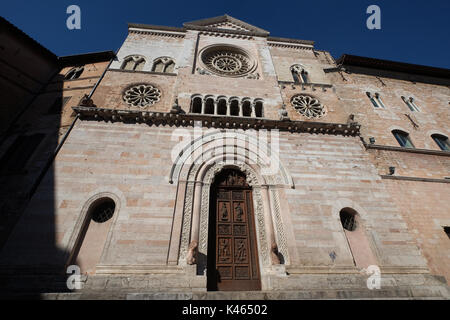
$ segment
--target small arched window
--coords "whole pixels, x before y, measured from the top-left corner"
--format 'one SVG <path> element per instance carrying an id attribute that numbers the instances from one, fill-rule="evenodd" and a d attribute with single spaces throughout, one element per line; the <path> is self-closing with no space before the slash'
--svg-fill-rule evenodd
<path id="1" fill-rule="evenodd" d="M 295 65 L 291 66 L 291 72 L 295 83 L 307 83 L 309 82 L 308 77 L 308 73 L 303 66 L 299 65 Z"/>
<path id="2" fill-rule="evenodd" d="M 65 80 L 72 80 L 77 79 L 80 77 L 84 70 L 84 66 L 78 66 L 80 67 L 75 67 L 70 70 L 65 76 Z"/>
<path id="3" fill-rule="evenodd" d="M 192 113 L 196 113 L 200 114 L 202 111 L 202 98 L 197 96 L 192 99 L 192 103 L 191 110 Z"/>
<path id="4" fill-rule="evenodd" d="M 443 135 L 438 134 L 434 134 L 430 136 L 432 137 L 432 138 L 440 148 L 442 150 L 446 151 L 450 151 L 450 145 L 449 138 Z"/>
<path id="5" fill-rule="evenodd" d="M 173 59 L 169 57 L 161 57 L 156 59 L 155 59 L 153 63 L 152 71 L 156 72 L 165 73 L 174 73 L 175 63 Z"/>
<path id="6" fill-rule="evenodd" d="M 419 108 L 418 107 L 415 103 L 415 99 L 412 97 L 407 98 L 403 96 L 401 97 L 404 102 L 412 112 L 420 112 Z"/>
<path id="7" fill-rule="evenodd" d="M 218 102 L 218 109 L 217 111 L 218 115 L 226 115 L 227 113 L 227 103 L 225 98 L 220 98 Z"/>
<path id="8" fill-rule="evenodd" d="M 261 101 L 256 101 L 255 104 L 255 116 L 260 118 L 263 117 L 264 112 L 263 111 L 263 102 Z"/>
<path id="9" fill-rule="evenodd" d="M 375 108 L 385 108 L 385 107 L 383 103 L 379 94 L 380 93 L 371 94 L 373 93 L 367 92 L 366 93 Z"/>
<path id="10" fill-rule="evenodd" d="M 252 115 L 252 111 L 251 102 L 247 100 L 246 100 L 242 102 L 243 114 L 244 117 L 250 117 Z"/>
<path id="11" fill-rule="evenodd" d="M 414 148 L 414 146 L 410 138 L 408 133 L 400 130 L 393 130 L 392 133 L 400 145 L 401 147 L 410 148 Z"/>
<path id="12" fill-rule="evenodd" d="M 214 102 L 213 98 L 207 98 L 205 104 L 205 109 L 204 113 L 207 114 L 214 114 Z"/>
<path id="13" fill-rule="evenodd" d="M 145 58 L 141 56 L 137 55 L 133 55 L 125 58 L 123 63 L 121 69 L 125 70 L 136 71 L 142 71 L 145 64 Z"/>
<path id="14" fill-rule="evenodd" d="M 237 100 L 232 100 L 230 104 L 230 115 L 235 116 L 239 116 L 239 101 Z"/>

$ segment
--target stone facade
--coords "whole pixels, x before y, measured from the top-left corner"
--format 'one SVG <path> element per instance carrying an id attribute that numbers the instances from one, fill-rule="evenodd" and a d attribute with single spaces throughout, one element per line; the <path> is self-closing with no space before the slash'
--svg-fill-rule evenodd
<path id="1" fill-rule="evenodd" d="M 144 292 L 142 298 L 155 298 L 163 292 L 174 293 L 160 298 L 215 298 L 207 290 L 207 266 L 212 254 L 208 251 L 210 194 L 215 175 L 227 167 L 243 172 L 252 188 L 258 258 L 262 290 L 260 298 L 448 298 L 448 288 L 443 278 L 450 279 L 448 255 L 450 243 L 442 227 L 450 225 L 448 209 L 448 151 L 441 151 L 431 137 L 435 132 L 448 137 L 448 74 L 439 77 L 395 71 L 395 66 L 361 67 L 348 57 L 335 61 L 328 52 L 315 50 L 314 42 L 270 37 L 268 32 L 225 15 L 220 17 L 186 23 L 180 28 L 130 24 L 128 36 L 91 97 L 94 105 L 80 105 L 72 108 L 80 119 L 74 126 L 1 252 L 0 263 L 4 282 L 10 285 L 11 273 L 20 270 L 31 277 L 36 274 L 59 274 L 61 285 L 66 266 L 80 262 L 86 252 L 97 259 L 92 271 L 83 276 L 84 294 Z M 91 220 L 95 204 L 106 198 L 112 199 L 115 205 L 107 226 L 97 232 L 98 244 L 88 243 L 97 227 Z M 377 264 L 381 273 L 381 291 L 370 291 L 366 285 L 369 264 Z M 392 132 L 395 128 L 409 132 L 416 149 L 399 148 Z M 357 214 L 357 233 L 344 229 L 341 216 L 343 209 Z M 386 108 L 375 109 L 365 92 L 378 92 Z M 89 87 L 90 75 L 79 83 L 64 82 L 65 91 Z M 421 112 L 411 112 L 401 99 L 402 95 L 415 98 Z M 303 109 L 293 105 L 294 97 L 302 97 Z M 133 90 L 137 100 L 123 98 L 129 90 Z M 155 97 L 149 104 L 147 87 Z M 103 70 L 108 63 L 102 62 L 95 67 Z M 315 109 L 320 113 L 308 114 L 303 110 Z M 395 167 L 395 174 L 389 174 L 389 167 Z"/>

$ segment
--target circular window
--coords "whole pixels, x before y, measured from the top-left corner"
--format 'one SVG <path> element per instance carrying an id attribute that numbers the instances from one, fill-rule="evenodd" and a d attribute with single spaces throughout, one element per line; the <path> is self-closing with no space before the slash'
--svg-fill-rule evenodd
<path id="1" fill-rule="evenodd" d="M 214 73 L 224 76 L 229 76 L 234 77 L 243 76 L 254 70 L 255 63 L 245 51 L 237 47 L 224 45 L 222 46 L 215 46 L 205 49 L 201 54 L 201 60 L 208 70 Z"/>
<path id="2" fill-rule="evenodd" d="M 112 218 L 115 208 L 115 204 L 113 200 L 111 199 L 107 199 L 102 201 L 93 208 L 92 214 L 91 216 L 93 221 L 97 222 L 98 223 L 102 223 L 107 221 Z"/>
<path id="3" fill-rule="evenodd" d="M 160 100 L 161 94 L 160 90 L 154 86 L 145 84 L 140 84 L 142 85 L 137 85 L 130 88 L 125 92 L 123 98 L 126 103 L 130 105 L 140 107 L 142 108 L 147 106 L 152 105 Z"/>
<path id="4" fill-rule="evenodd" d="M 291 105 L 295 108 L 297 112 L 304 116 L 308 118 L 319 118 L 325 115 L 325 107 L 316 99 L 312 97 L 305 95 L 297 95 L 291 98 Z"/>

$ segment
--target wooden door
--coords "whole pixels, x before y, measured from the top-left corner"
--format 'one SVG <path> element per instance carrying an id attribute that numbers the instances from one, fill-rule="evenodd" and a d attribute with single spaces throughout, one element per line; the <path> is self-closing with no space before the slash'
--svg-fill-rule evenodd
<path id="1" fill-rule="evenodd" d="M 208 269 L 212 267 L 214 272 L 208 274 L 213 278 L 208 280 L 210 290 L 234 291 L 260 290 L 261 286 L 258 259 L 251 188 L 246 183 L 245 176 L 238 171 L 228 169 L 223 171 L 217 178 L 212 190 L 212 200 L 214 204 L 211 208 L 211 217 L 214 221 L 209 225 L 213 230 L 212 237 L 215 243 L 210 242 L 214 249 L 209 251 L 209 258 L 214 257 L 214 265 L 210 264 Z"/>

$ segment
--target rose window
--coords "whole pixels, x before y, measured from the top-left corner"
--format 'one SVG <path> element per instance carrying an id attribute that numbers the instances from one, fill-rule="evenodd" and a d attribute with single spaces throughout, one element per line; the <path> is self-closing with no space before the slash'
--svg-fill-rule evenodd
<path id="1" fill-rule="evenodd" d="M 255 64 L 245 52 L 239 48 L 228 46 L 223 46 L 219 47 L 212 47 L 204 50 L 201 56 L 202 61 L 209 71 L 224 76 L 242 76 L 252 71 L 253 71 Z"/>
<path id="2" fill-rule="evenodd" d="M 291 99 L 291 103 L 294 108 L 302 115 L 308 118 L 319 118 L 325 115 L 325 107 L 316 99 L 312 97 L 304 95 L 296 95 Z"/>
<path id="3" fill-rule="evenodd" d="M 147 106 L 152 105 L 160 100 L 161 94 L 160 90 L 153 86 L 149 85 L 142 84 L 140 85 L 134 86 L 128 89 L 124 94 L 123 98 L 126 103 L 130 105 L 140 107 L 142 108 Z"/>

